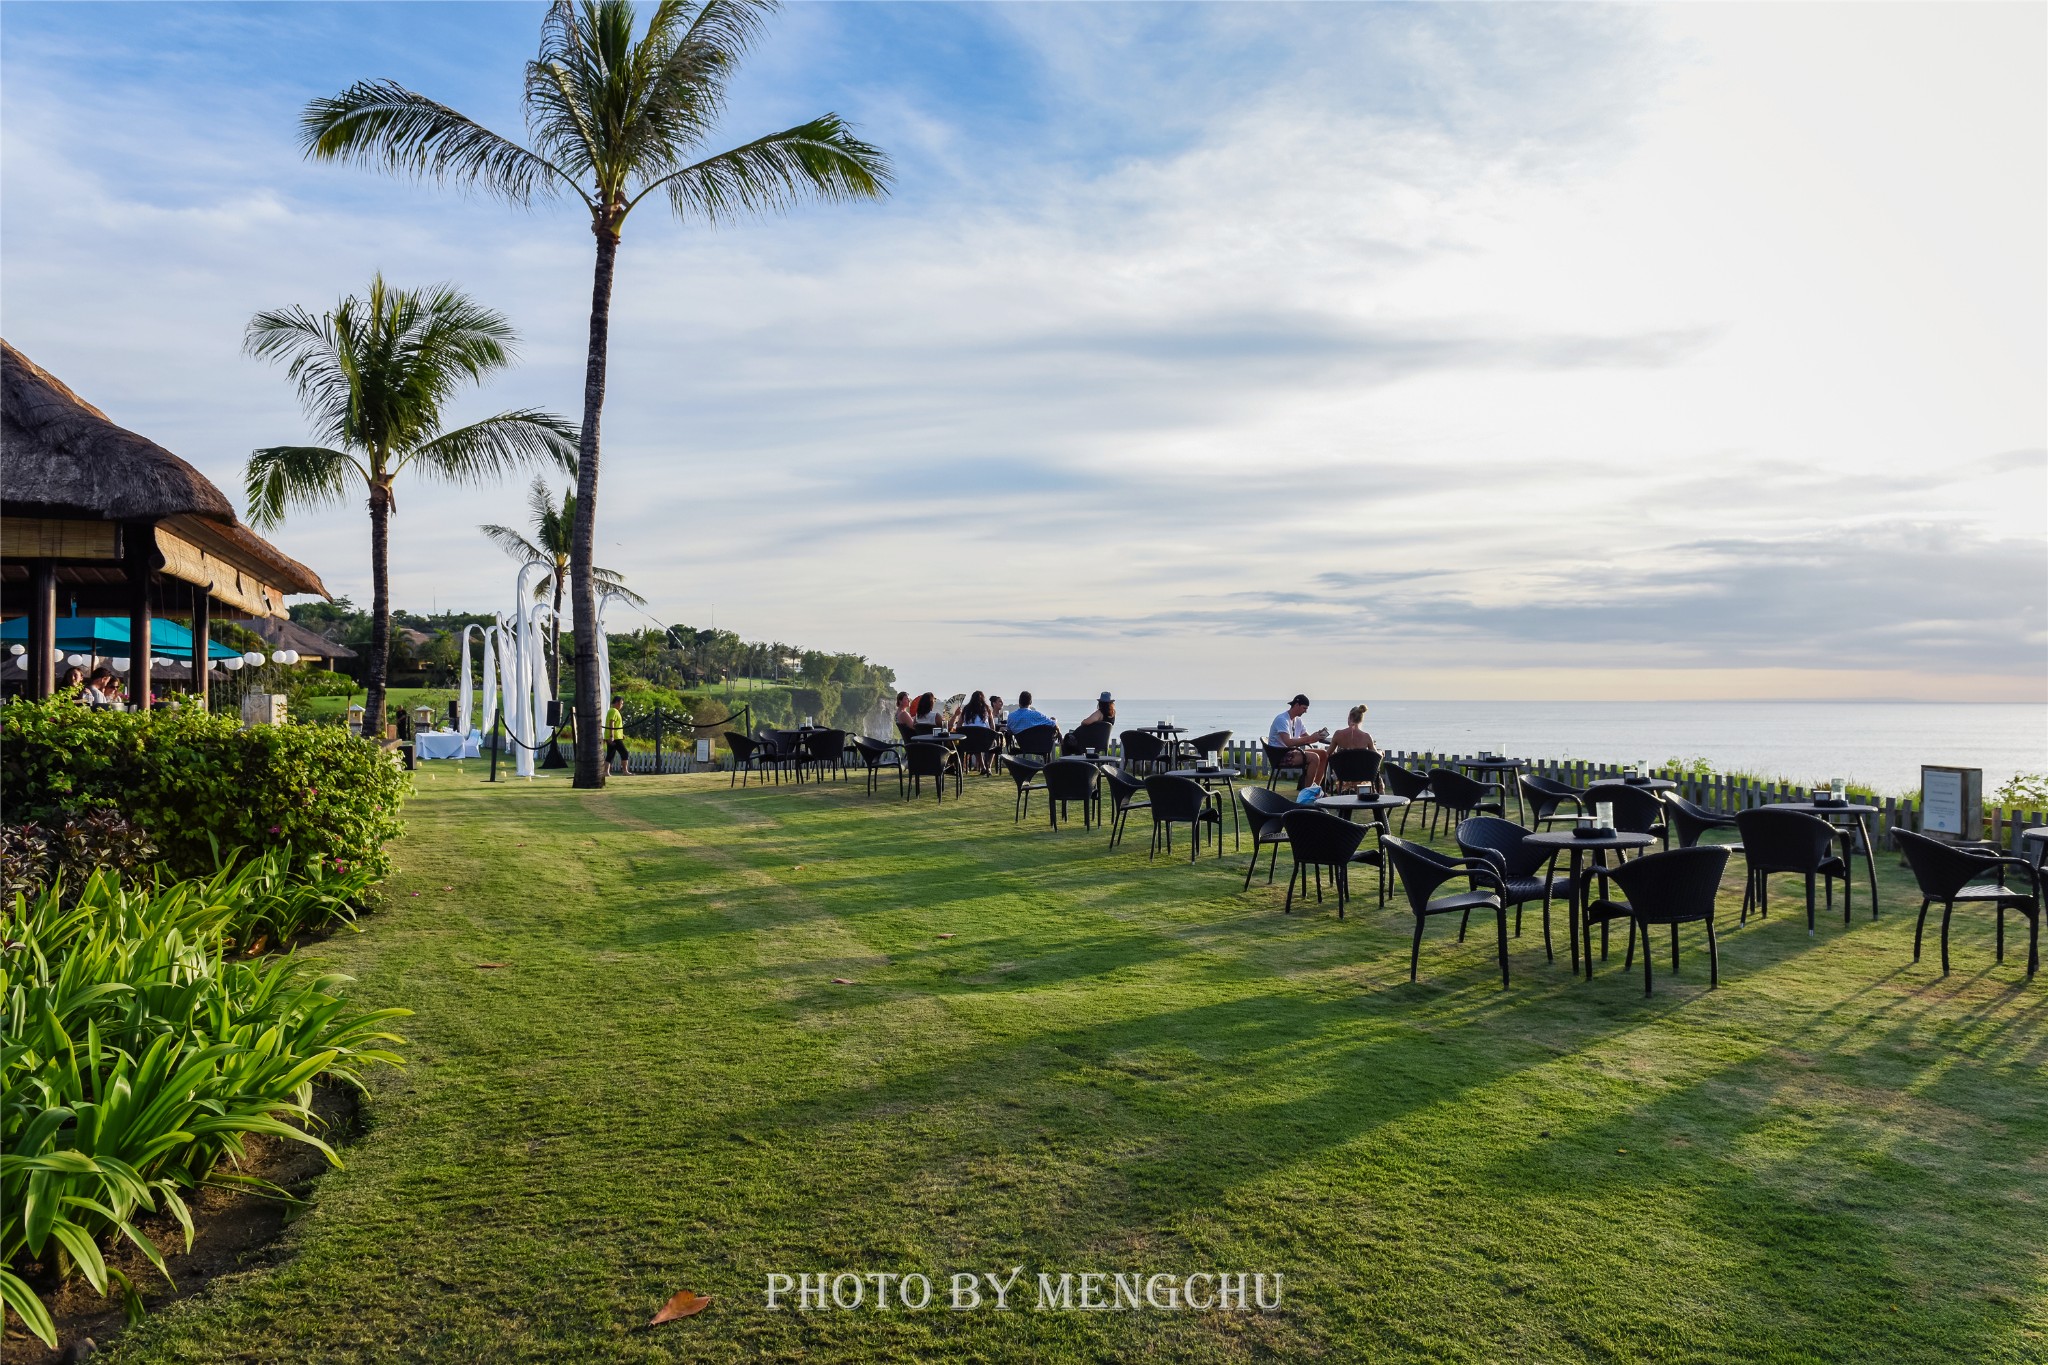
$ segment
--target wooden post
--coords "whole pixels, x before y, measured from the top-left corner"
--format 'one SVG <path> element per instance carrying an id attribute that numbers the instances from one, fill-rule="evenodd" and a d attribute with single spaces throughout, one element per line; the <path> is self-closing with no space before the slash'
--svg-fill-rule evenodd
<path id="1" fill-rule="evenodd" d="M 210 673 L 210 619 L 211 585 L 192 585 L 193 598 L 191 628 L 193 643 L 191 667 L 193 671 L 193 693 L 202 709 L 209 709 Z"/>
<path id="2" fill-rule="evenodd" d="M 138 710 L 148 711 L 151 699 L 151 623 L 149 593 L 154 554 L 153 526 L 149 523 L 129 523 L 124 528 L 123 540 L 129 591 L 130 663 L 128 686 L 130 703 Z"/>
<path id="3" fill-rule="evenodd" d="M 49 697 L 55 690 L 55 658 L 56 576 L 54 564 L 45 559 L 32 562 L 28 638 L 26 646 L 28 696 L 40 700 Z"/>

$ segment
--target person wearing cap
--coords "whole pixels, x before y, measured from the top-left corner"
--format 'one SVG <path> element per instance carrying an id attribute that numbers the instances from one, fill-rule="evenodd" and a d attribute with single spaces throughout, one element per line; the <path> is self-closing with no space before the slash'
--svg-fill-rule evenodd
<path id="1" fill-rule="evenodd" d="M 1114 725 L 1116 718 L 1115 702 L 1110 691 L 1103 691 L 1099 696 L 1097 706 L 1084 720 L 1082 724 L 1106 723 Z"/>
<path id="2" fill-rule="evenodd" d="M 1311 703 L 1306 695 L 1297 693 L 1286 710 L 1276 716 L 1270 727 L 1266 742 L 1273 747 L 1285 751 L 1276 761 L 1277 766 L 1285 768 L 1302 767 L 1304 785 L 1319 785 L 1327 762 L 1327 751 L 1319 746 L 1330 737 L 1326 729 L 1308 732 L 1302 720 Z"/>

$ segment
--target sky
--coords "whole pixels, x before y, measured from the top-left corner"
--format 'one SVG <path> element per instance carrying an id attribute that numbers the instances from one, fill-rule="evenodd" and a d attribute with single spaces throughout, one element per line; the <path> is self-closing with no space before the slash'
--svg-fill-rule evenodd
<path id="1" fill-rule="evenodd" d="M 616 608 L 611 627 L 679 622 L 870 656 L 918 690 L 1231 697 L 2044 700 L 2048 680 L 2048 9 L 2039 5 L 796 5 L 779 13 L 733 86 L 724 146 L 833 110 L 893 158 L 893 195 L 710 229 L 646 207 L 627 224 L 613 315 L 597 556 L 652 600 L 646 617 Z M 309 437 L 283 374 L 240 353 L 249 315 L 294 303 L 321 310 L 369 282 L 454 283 L 513 321 L 521 360 L 453 416 L 535 405 L 579 415 L 593 247 L 577 206 L 525 209 L 302 157 L 294 132 L 301 107 L 360 78 L 392 78 L 516 135 L 520 81 L 543 15 L 538 4 L 7 4 L 0 8 L 0 332 L 92 403 L 188 459 L 237 497 L 248 451 Z M 509 607 L 516 569 L 475 527 L 522 518 L 525 482 L 401 487 L 391 549 L 395 603 L 418 611 Z M 367 514 L 355 506 L 295 515 L 272 538 L 359 604 L 369 597 Z"/>

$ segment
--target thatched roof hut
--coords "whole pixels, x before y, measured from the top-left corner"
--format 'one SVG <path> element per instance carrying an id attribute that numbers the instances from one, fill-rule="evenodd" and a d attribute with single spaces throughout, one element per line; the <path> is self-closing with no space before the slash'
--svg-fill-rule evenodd
<path id="1" fill-rule="evenodd" d="M 150 615 L 190 616 L 202 631 L 216 604 L 254 617 L 283 618 L 286 595 L 328 593 L 315 573 L 242 525 L 224 493 L 187 461 L 116 422 L 6 342 L 0 339 L 0 600 L 0 610 L 44 622 L 54 620 L 59 593 L 78 615 L 129 615 L 145 642 Z M 28 650 L 30 692 L 48 692 L 48 651 Z M 137 660 L 147 682 L 147 657 Z"/>

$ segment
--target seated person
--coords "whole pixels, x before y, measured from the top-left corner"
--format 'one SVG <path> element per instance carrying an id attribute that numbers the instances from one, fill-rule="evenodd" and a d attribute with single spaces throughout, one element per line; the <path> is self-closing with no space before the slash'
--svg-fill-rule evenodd
<path id="1" fill-rule="evenodd" d="M 914 706 L 913 727 L 925 727 L 927 731 L 944 728 L 944 717 L 934 693 L 927 691 L 919 696 Z"/>
<path id="2" fill-rule="evenodd" d="M 1327 762 L 1327 752 L 1319 745 L 1329 737 L 1326 729 L 1308 733 L 1301 719 L 1312 703 L 1304 694 L 1296 694 L 1285 711 L 1276 716 L 1270 727 L 1266 743 L 1285 752 L 1276 758 L 1276 765 L 1283 768 L 1301 767 L 1304 785 L 1319 785 Z"/>
<path id="3" fill-rule="evenodd" d="M 1096 708 L 1080 723 L 1084 725 L 1100 723 L 1108 723 L 1113 726 L 1116 720 L 1116 709 L 1112 694 L 1105 690 L 1100 694 Z"/>
<path id="4" fill-rule="evenodd" d="M 991 726 L 999 730 L 1006 730 L 1006 723 L 1007 711 L 1002 698 L 998 695 L 991 694 L 988 699 Z"/>
<path id="5" fill-rule="evenodd" d="M 1028 690 L 1019 692 L 1017 706 L 1007 713 L 1008 731 L 1014 736 L 1024 731 L 1043 726 L 1052 726 L 1054 722 L 1052 718 L 1036 710 L 1032 705 L 1032 694 Z"/>
<path id="6" fill-rule="evenodd" d="M 899 691 L 896 702 L 894 721 L 900 735 L 907 738 L 911 733 L 916 718 L 914 709 L 910 704 L 910 697 L 908 693 Z"/>
<path id="7" fill-rule="evenodd" d="M 1361 703 L 1351 708 L 1347 714 L 1348 725 L 1331 736 L 1330 742 L 1335 749 L 1376 749 L 1372 735 L 1362 729 L 1361 721 L 1369 708 Z"/>

